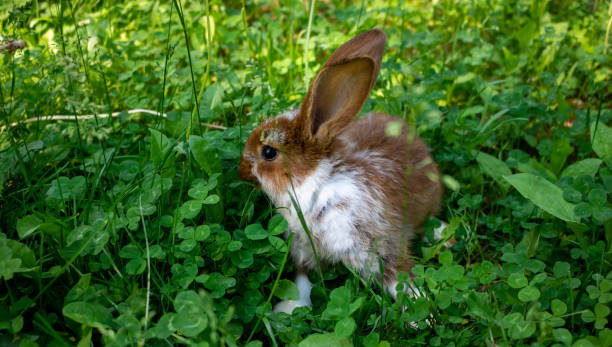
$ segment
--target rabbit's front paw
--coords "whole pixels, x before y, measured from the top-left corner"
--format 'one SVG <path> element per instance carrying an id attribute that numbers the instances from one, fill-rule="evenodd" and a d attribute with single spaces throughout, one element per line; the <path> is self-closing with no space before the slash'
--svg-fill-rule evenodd
<path id="1" fill-rule="evenodd" d="M 295 282 L 297 286 L 299 292 L 300 300 L 284 300 L 275 305 L 273 312 L 276 313 L 283 312 L 289 314 L 291 314 L 294 309 L 298 307 L 308 306 L 312 306 L 311 304 L 310 295 L 312 284 L 305 273 L 302 272 L 297 275 Z"/>
<path id="2" fill-rule="evenodd" d="M 448 224 L 444 222 L 441 223 L 443 224 L 439 227 L 434 229 L 434 241 L 439 241 L 443 240 L 443 233 L 444 229 L 448 227 Z M 446 248 L 450 248 L 453 247 L 456 242 L 454 236 L 452 236 L 447 240 L 446 240 L 444 244 Z"/>
<path id="3" fill-rule="evenodd" d="M 298 307 L 308 306 L 312 305 L 308 302 L 307 302 L 300 300 L 284 300 L 275 305 L 275 306 L 273 310 L 274 313 L 285 312 L 283 313 L 291 314 L 294 309 Z"/>

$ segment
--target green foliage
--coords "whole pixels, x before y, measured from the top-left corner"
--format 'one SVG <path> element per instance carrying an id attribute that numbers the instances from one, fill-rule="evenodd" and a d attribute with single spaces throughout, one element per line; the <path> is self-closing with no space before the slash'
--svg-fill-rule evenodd
<path id="1" fill-rule="evenodd" d="M 504 177 L 513 186 L 526 198 L 545 211 L 560 219 L 571 222 L 578 222 L 578 218 L 574 215 L 575 205 L 567 202 L 563 197 L 563 192 L 560 188 L 541 177 L 528 173 L 522 173 Z"/>
<path id="2" fill-rule="evenodd" d="M 160 345 L 165 344 L 238 345 L 366 346 L 417 345 L 446 346 L 495 345 L 612 346 L 609 324 L 612 299 L 612 130 L 611 55 L 605 41 L 610 5 L 599 1 L 316 1 L 312 19 L 306 1 L 223 2 L 219 1 L 46 2 L 23 0 L 0 2 L 0 37 L 25 40 L 27 49 L 0 56 L 0 282 L 0 344 L 47 345 Z M 326 284 L 312 288 L 313 307 L 298 308 L 290 315 L 271 312 L 277 300 L 296 300 L 298 295 L 289 264 L 275 287 L 275 279 L 284 267 L 288 245 L 282 236 L 288 225 L 259 191 L 237 178 L 238 161 L 247 135 L 262 120 L 299 105 L 312 76 L 332 50 L 355 34 L 377 26 L 389 35 L 379 79 L 363 112 L 383 111 L 403 117 L 427 141 L 448 185 L 439 219 L 449 221 L 441 243 L 415 243 L 413 276 L 399 273 L 398 300 L 393 302 L 375 280 L 362 279 L 341 266 L 329 267 L 322 274 Z M 137 108 L 156 109 L 167 117 L 125 112 L 104 119 L 100 114 Z M 46 121 L 44 115 L 96 114 L 90 119 Z M 439 220 L 424 225 L 429 239 Z M 454 238 L 458 242 L 450 251 L 442 243 Z"/>

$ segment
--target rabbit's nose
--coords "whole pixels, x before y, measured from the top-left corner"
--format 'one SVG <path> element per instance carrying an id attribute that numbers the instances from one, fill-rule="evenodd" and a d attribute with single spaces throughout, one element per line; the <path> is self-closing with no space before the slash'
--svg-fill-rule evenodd
<path id="1" fill-rule="evenodd" d="M 259 184 L 259 183 L 252 173 L 252 165 L 250 161 L 245 159 L 243 156 L 240 160 L 238 173 L 241 180 L 251 182 L 257 185 Z"/>

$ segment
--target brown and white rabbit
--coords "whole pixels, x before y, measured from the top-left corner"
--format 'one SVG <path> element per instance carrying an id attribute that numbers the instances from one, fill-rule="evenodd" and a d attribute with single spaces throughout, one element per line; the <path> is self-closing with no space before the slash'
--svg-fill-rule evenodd
<path id="1" fill-rule="evenodd" d="M 379 74 L 386 36 L 383 31 L 376 29 L 358 35 L 338 48 L 330 57 L 314 79 L 304 100 L 299 109 L 286 112 L 265 122 L 250 134 L 244 149 L 239 168 L 240 177 L 261 187 L 288 222 L 290 231 L 295 233 L 291 249 L 298 271 L 296 282 L 300 291 L 300 300 L 279 303 L 274 311 L 290 312 L 297 306 L 310 305 L 310 283 L 305 273 L 316 266 L 312 248 L 291 201 L 290 194 L 294 196 L 309 228 L 319 259 L 325 263 L 341 262 L 355 269 L 366 278 L 373 274 L 382 279 L 386 289 L 396 298 L 396 276 L 399 271 L 410 272 L 413 264 L 410 257 L 410 242 L 427 217 L 438 212 L 443 190 L 437 166 L 430 156 L 427 146 L 401 119 L 378 113 L 369 114 L 355 121 L 366 100 Z M 379 258 L 383 264 L 384 274 L 380 273 Z"/>

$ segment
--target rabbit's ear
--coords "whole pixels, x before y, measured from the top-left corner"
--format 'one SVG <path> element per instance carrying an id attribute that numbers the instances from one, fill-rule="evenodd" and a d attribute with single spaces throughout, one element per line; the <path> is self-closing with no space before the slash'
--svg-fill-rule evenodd
<path id="1" fill-rule="evenodd" d="M 359 35 L 350 40 L 337 49 L 331 56 L 314 79 L 299 112 L 306 138 L 322 141 L 331 140 L 345 128 L 358 114 L 362 108 L 375 82 L 379 72 L 386 39 L 385 33 L 378 28 Z"/>

